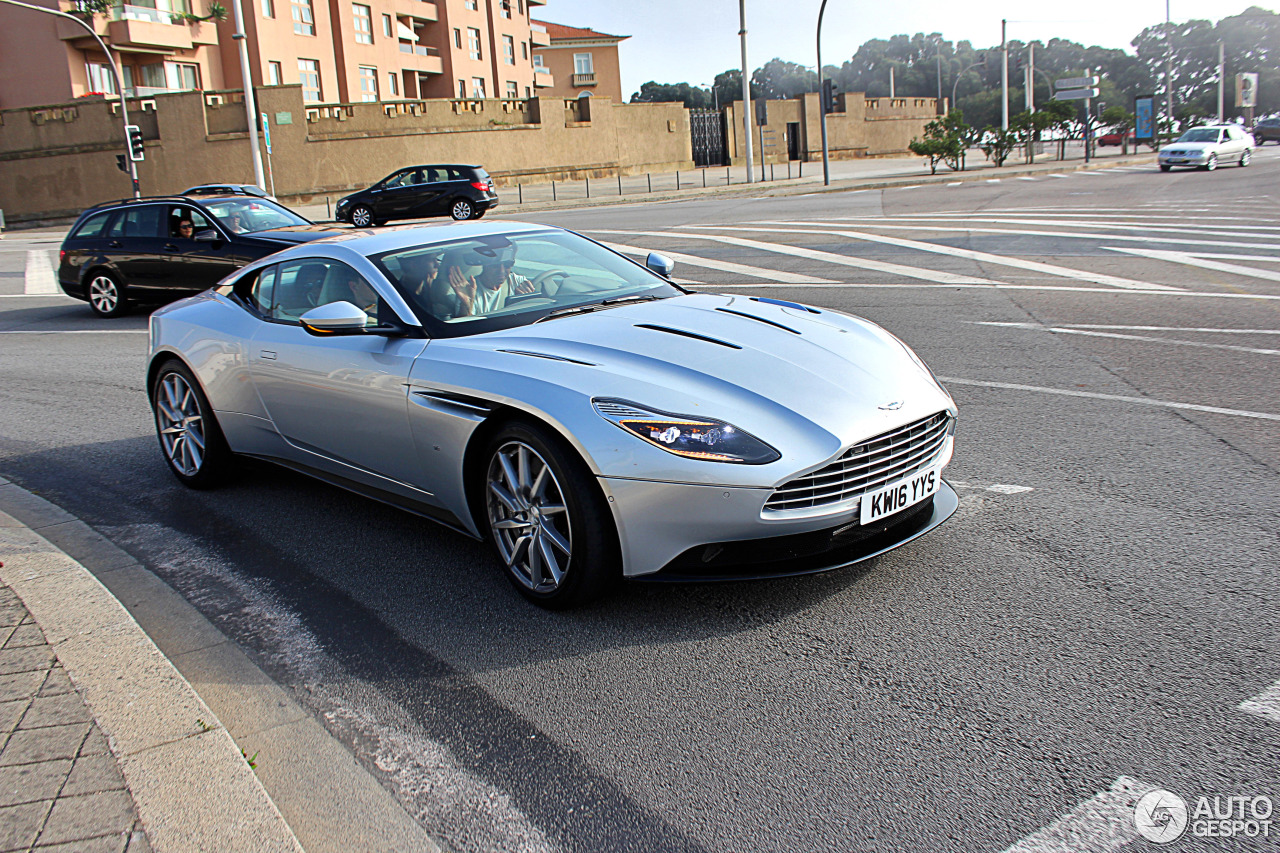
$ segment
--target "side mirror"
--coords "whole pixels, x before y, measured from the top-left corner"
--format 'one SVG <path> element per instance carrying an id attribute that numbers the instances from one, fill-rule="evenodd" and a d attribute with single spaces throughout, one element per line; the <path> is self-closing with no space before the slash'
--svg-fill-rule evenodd
<path id="1" fill-rule="evenodd" d="M 368 316 L 363 310 L 347 301 L 340 301 L 319 306 L 308 311 L 300 317 L 300 323 L 306 331 L 313 335 L 326 336 L 363 334 L 367 329 Z"/>
<path id="2" fill-rule="evenodd" d="M 194 240 L 198 242 L 217 242 L 221 240 L 219 233 L 214 229 L 204 229 L 194 234 Z"/>
<path id="3" fill-rule="evenodd" d="M 654 252 L 650 252 L 646 259 L 645 266 L 650 270 L 664 277 L 670 277 L 675 267 L 675 262 L 671 259 L 661 254 Z"/>

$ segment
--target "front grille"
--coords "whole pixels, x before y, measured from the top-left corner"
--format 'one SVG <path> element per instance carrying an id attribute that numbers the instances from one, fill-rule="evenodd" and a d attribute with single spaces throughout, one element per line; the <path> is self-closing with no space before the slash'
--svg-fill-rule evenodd
<path id="1" fill-rule="evenodd" d="M 950 413 L 943 411 L 873 438 L 851 447 L 837 460 L 817 471 L 790 481 L 776 489 L 765 503 L 765 511 L 802 510 L 842 503 L 928 466 L 940 453 L 948 433 L 951 421 Z"/>

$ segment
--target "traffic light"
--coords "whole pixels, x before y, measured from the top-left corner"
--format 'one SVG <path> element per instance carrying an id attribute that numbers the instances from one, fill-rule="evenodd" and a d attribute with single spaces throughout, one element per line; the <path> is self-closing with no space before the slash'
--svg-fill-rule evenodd
<path id="1" fill-rule="evenodd" d="M 118 170 L 129 174 L 128 158 L 123 154 L 118 154 L 116 157 Z"/>
<path id="2" fill-rule="evenodd" d="M 1024 57 L 1020 54 L 1015 54 L 1010 57 L 1010 72 L 1020 72 L 1023 67 Z"/>
<path id="3" fill-rule="evenodd" d="M 821 98 L 823 113 L 830 113 L 835 112 L 835 97 L 839 91 L 838 86 L 833 79 L 828 78 L 823 80 Z"/>
<path id="4" fill-rule="evenodd" d="M 144 145 L 140 127 L 135 125 L 127 125 L 126 129 L 131 160 L 137 162 L 143 161 L 145 157 Z"/>

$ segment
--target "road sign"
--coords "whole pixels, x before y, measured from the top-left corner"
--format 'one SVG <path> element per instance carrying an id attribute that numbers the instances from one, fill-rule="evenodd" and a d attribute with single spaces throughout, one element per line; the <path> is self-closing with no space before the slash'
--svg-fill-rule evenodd
<path id="1" fill-rule="evenodd" d="M 1056 80 L 1054 85 L 1056 89 L 1075 89 L 1091 87 L 1095 87 L 1099 85 L 1100 79 L 1097 75 L 1092 76 L 1069 78 L 1064 78 Z M 1062 98 L 1061 94 L 1056 97 Z"/>
<path id="2" fill-rule="evenodd" d="M 272 146 L 270 132 L 270 127 L 267 113 L 261 113 L 261 118 L 265 147 L 268 154 L 272 153 Z"/>
<path id="3" fill-rule="evenodd" d="M 1054 93 L 1054 98 L 1061 100 L 1068 100 L 1089 99 L 1099 97 L 1099 89 L 1095 88 L 1082 88 L 1084 89 L 1063 90 L 1059 90 Z"/>

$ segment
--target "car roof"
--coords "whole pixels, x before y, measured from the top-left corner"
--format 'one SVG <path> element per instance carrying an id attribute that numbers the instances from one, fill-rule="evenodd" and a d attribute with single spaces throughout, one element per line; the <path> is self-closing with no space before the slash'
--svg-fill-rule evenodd
<path id="1" fill-rule="evenodd" d="M 357 229 L 309 242 L 305 247 L 316 247 L 328 244 L 338 244 L 366 256 L 416 247 L 491 236 L 507 236 L 545 231 L 561 231 L 554 226 L 520 222 L 445 221 L 437 223 L 426 223 L 371 229 Z"/>
<path id="2" fill-rule="evenodd" d="M 268 193 L 257 185 L 235 184 L 205 184 L 191 187 L 182 191 L 179 195 L 247 195 L 268 198 Z"/>
<path id="3" fill-rule="evenodd" d="M 406 166 L 397 168 L 394 172 L 398 172 L 410 169 L 445 168 L 474 169 L 478 169 L 483 170 L 483 166 L 472 164 L 450 163 L 434 163 L 430 164 L 422 164 Z"/>

